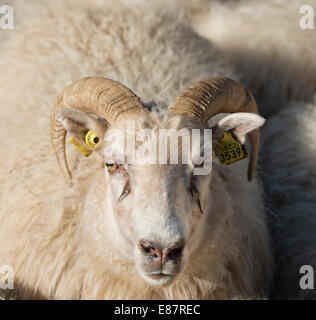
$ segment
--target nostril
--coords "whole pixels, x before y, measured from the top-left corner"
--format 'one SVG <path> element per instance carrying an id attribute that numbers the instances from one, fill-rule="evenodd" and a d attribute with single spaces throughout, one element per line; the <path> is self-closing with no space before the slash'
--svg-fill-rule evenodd
<path id="1" fill-rule="evenodd" d="M 143 251 L 145 253 L 152 253 L 150 252 L 155 251 L 155 248 L 150 244 L 147 243 L 144 243 L 140 244 L 140 246 L 141 251 Z"/>
<path id="2" fill-rule="evenodd" d="M 153 259 L 156 259 L 161 256 L 161 254 L 160 250 L 155 248 L 150 242 L 141 241 L 139 244 L 139 248 L 143 255 L 149 256 Z"/>
<path id="3" fill-rule="evenodd" d="M 143 252 L 146 253 L 150 253 L 150 248 L 143 245 L 141 247 Z"/>
<path id="4" fill-rule="evenodd" d="M 167 259 L 170 260 L 175 260 L 181 257 L 182 255 L 183 249 L 184 247 L 182 246 L 180 247 L 178 247 L 169 249 L 166 255 Z"/>

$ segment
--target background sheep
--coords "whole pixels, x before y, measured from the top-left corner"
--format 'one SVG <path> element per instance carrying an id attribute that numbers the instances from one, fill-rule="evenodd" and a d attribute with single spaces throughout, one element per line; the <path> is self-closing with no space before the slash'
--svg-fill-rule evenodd
<path id="1" fill-rule="evenodd" d="M 250 183 L 246 179 L 246 160 L 229 168 L 214 165 L 212 190 L 209 201 L 202 201 L 202 206 L 212 204 L 217 215 L 206 214 L 203 219 L 211 219 L 204 225 L 210 233 L 200 232 L 206 235 L 203 245 L 196 256 L 191 256 L 187 267 L 169 287 L 155 288 L 140 279 L 134 263 L 119 253 L 113 242 L 117 238 L 111 220 L 106 220 L 96 198 L 101 195 L 99 188 L 104 174 L 99 169 L 91 176 L 91 171 L 100 152 L 79 163 L 75 161 L 78 157 L 77 151 L 68 147 L 70 163 L 76 163 L 70 169 L 79 168 L 74 179 L 87 182 L 85 191 L 82 184 L 71 189 L 64 183 L 58 169 L 47 134 L 49 110 L 58 93 L 67 85 L 78 79 L 88 75 L 103 76 L 122 82 L 139 95 L 144 102 L 153 100 L 160 105 L 168 105 L 194 81 L 222 74 L 236 78 L 234 71 L 220 59 L 217 50 L 207 41 L 196 35 L 180 17 L 162 9 L 155 10 L 153 4 L 123 5 L 105 2 L 100 6 L 87 6 L 84 11 L 66 2 L 59 8 L 49 8 L 49 4 L 34 6 L 27 23 L 17 27 L 14 37 L 8 37 L 4 45 L 6 49 L 1 56 L 0 100 L 5 104 L 1 117 L 4 124 L 0 129 L 0 133 L 6 137 L 6 158 L 1 160 L 0 173 L 1 180 L 0 189 L 0 244 L 0 262 L 12 265 L 15 271 L 15 283 L 21 297 L 56 298 L 228 298 L 235 296 L 249 297 L 265 293 L 272 270 L 267 236 L 264 221 L 260 188 L 256 180 Z M 159 126 L 166 126 L 165 110 L 153 115 L 149 122 Z M 149 189 L 154 186 L 144 171 L 144 186 L 138 190 Z M 91 216 L 91 210 L 85 210 L 85 204 L 96 208 L 97 216 Z M 179 193 L 184 194 L 185 183 L 179 183 Z M 184 197 L 187 207 L 192 205 L 188 199 Z"/>
<path id="2" fill-rule="evenodd" d="M 313 129 L 316 121 L 316 103 L 308 104 L 300 102 L 292 102 L 287 109 L 274 116 L 268 121 L 264 131 L 261 158 L 263 169 L 262 176 L 265 186 L 267 202 L 274 215 L 271 222 L 271 228 L 273 232 L 276 263 L 277 269 L 275 295 L 279 298 L 315 298 L 315 290 L 301 290 L 299 286 L 300 278 L 304 275 L 299 273 L 301 266 L 309 265 L 314 268 L 316 264 L 315 247 L 316 241 L 315 237 L 316 223 L 315 215 L 316 209 L 315 192 L 316 188 L 315 184 L 316 178 L 315 165 L 316 151 L 314 141 L 315 133 Z"/>
<path id="3" fill-rule="evenodd" d="M 223 53 L 228 62 L 236 67 L 242 78 L 254 93 L 264 115 L 269 116 L 274 114 L 283 108 L 287 108 L 287 103 L 293 101 L 303 101 L 312 102 L 316 88 L 316 63 L 314 57 L 316 42 L 316 29 L 310 30 L 303 30 L 298 26 L 302 15 L 299 9 L 304 5 L 311 5 L 316 10 L 316 0 L 296 0 L 292 1 L 280 0 L 270 0 L 262 1 L 250 0 L 212 1 L 204 0 L 202 6 L 187 7 L 188 16 L 198 33 L 211 40 Z"/>

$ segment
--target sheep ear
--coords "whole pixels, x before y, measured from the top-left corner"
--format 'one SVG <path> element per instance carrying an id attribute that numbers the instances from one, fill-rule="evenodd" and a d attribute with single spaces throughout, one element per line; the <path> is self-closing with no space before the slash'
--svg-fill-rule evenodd
<path id="1" fill-rule="evenodd" d="M 56 117 L 58 121 L 60 121 L 66 131 L 72 136 L 81 144 L 86 145 L 86 135 L 89 130 L 92 130 L 98 138 L 102 140 L 104 136 L 105 130 L 107 129 L 108 125 L 104 119 L 92 114 L 89 114 L 80 110 L 73 108 L 65 108 L 58 113 Z"/>
<path id="2" fill-rule="evenodd" d="M 241 144 L 245 144 L 246 134 L 260 127 L 264 124 L 265 120 L 264 118 L 256 114 L 252 113 L 246 113 L 243 112 L 231 114 L 221 119 L 218 123 L 215 129 L 216 133 L 214 134 L 219 136 L 223 131 L 231 131 Z"/>

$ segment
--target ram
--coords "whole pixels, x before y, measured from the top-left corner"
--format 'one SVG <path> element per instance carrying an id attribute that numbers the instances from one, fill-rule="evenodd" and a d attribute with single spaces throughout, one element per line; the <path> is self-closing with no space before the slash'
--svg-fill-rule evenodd
<path id="1" fill-rule="evenodd" d="M 232 78 L 238 79 L 231 68 L 223 63 L 219 54 L 211 44 L 194 33 L 182 18 L 158 4 L 105 2 L 101 6 L 97 4 L 85 7 L 65 2 L 58 8 L 40 9 L 23 25 L 16 27 L 15 34 L 7 40 L 0 61 L 1 136 L 4 155 L 0 167 L 0 265 L 10 265 L 14 271 L 14 284 L 20 298 L 79 299 L 196 299 L 252 298 L 266 295 L 273 270 L 260 187 L 254 174 L 259 144 L 259 128 L 264 122 L 248 89 Z M 193 161 L 197 155 L 191 148 L 187 163 L 148 164 L 146 151 L 158 142 L 155 138 L 161 129 L 187 129 L 191 137 L 192 129 L 204 130 L 212 128 L 212 141 L 200 141 L 203 146 L 213 145 L 211 174 L 195 175 L 195 169 L 203 169 Z M 247 160 L 242 160 L 230 166 L 221 165 L 216 154 L 224 134 L 231 135 L 237 144 L 244 144 L 248 134 L 251 150 L 246 177 Z M 128 140 L 129 132 L 126 128 L 132 121 L 139 139 L 135 146 L 136 162 L 127 164 L 119 146 L 109 138 L 110 133 L 119 132 Z M 214 124 L 208 125 L 220 113 L 229 113 Z M 143 137 L 144 129 L 149 129 L 152 134 Z M 185 149 L 183 143 L 174 148 Z M 68 143 L 69 137 L 76 147 Z"/>

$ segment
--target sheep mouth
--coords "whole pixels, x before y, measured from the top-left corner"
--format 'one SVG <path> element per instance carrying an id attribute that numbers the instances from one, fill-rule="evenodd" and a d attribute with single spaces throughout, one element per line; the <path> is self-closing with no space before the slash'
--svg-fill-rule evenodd
<path id="1" fill-rule="evenodd" d="M 161 272 L 159 273 L 151 273 L 145 274 L 148 276 L 155 279 L 155 278 L 168 277 L 173 277 L 176 275 L 172 274 L 168 274 Z"/>
<path id="2" fill-rule="evenodd" d="M 173 282 L 177 275 L 178 274 L 169 274 L 161 272 L 162 273 L 145 273 L 144 275 L 146 280 L 151 284 L 155 286 L 165 286 Z"/>

